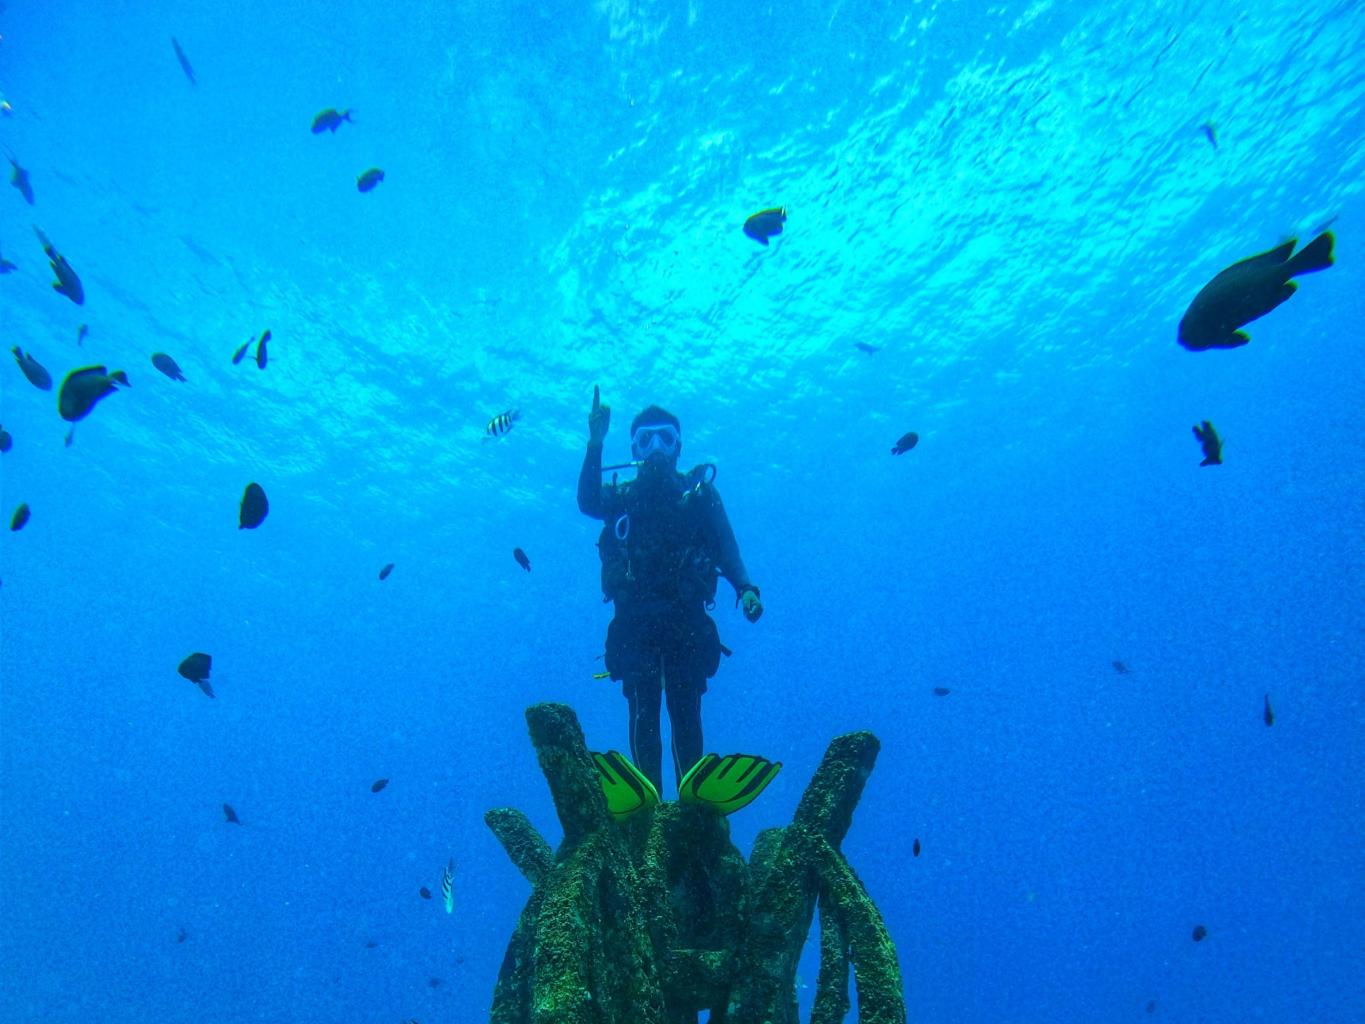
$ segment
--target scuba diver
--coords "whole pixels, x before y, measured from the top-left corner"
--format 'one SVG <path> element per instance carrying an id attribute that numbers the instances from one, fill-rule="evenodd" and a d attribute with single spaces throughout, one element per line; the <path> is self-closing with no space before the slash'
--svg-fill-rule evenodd
<path id="1" fill-rule="evenodd" d="M 707 803 L 726 814 L 747 804 L 771 781 L 781 764 L 750 755 L 703 755 L 700 701 L 726 650 L 707 611 L 714 607 L 718 579 L 722 576 L 732 585 L 746 620 L 756 622 L 763 613 L 759 590 L 750 579 L 713 479 L 715 466 L 703 465 L 684 475 L 676 468 L 682 445 L 679 419 L 656 405 L 639 412 L 630 426 L 633 462 L 606 469 L 636 468 L 633 481 L 603 484 L 602 452 L 611 417 L 596 385 L 589 419 L 589 439 L 578 483 L 578 503 L 581 513 L 605 523 L 598 540 L 604 600 L 616 606 L 606 637 L 606 668 L 628 699 L 630 761 L 616 753 L 594 754 L 612 812 L 619 815 L 657 801 L 662 779 L 661 702 L 666 700 L 672 735 L 672 758 L 681 799 Z"/>

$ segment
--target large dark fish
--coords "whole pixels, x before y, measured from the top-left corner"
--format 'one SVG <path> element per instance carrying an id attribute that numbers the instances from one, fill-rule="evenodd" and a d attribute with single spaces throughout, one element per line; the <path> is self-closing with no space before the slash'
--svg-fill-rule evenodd
<path id="1" fill-rule="evenodd" d="M 120 370 L 108 372 L 104 366 L 92 366 L 71 371 L 64 380 L 59 393 L 59 413 L 64 420 L 75 423 L 88 415 L 99 401 L 118 390 L 118 385 L 130 386 L 126 374 Z"/>
<path id="2" fill-rule="evenodd" d="M 388 578 L 394 567 L 394 563 L 388 563 L 379 570 L 378 578 L 382 581 Z"/>
<path id="3" fill-rule="evenodd" d="M 156 368 L 173 380 L 180 381 L 187 380 L 176 362 L 170 355 L 163 353 L 154 353 L 151 357 L 151 361 Z"/>
<path id="4" fill-rule="evenodd" d="M 743 234 L 765 246 L 769 246 L 769 238 L 782 233 L 786 217 L 785 207 L 766 209 L 752 215 L 745 220 L 743 227 Z"/>
<path id="5" fill-rule="evenodd" d="M 253 335 L 237 349 L 232 357 L 232 361 L 233 365 L 237 365 L 242 360 L 254 337 Z"/>
<path id="6" fill-rule="evenodd" d="M 13 346 L 12 352 L 19 367 L 27 379 L 36 387 L 42 390 L 51 390 L 53 383 L 50 373 L 30 354 L 25 354 L 19 346 Z"/>
<path id="7" fill-rule="evenodd" d="M 1202 421 L 1202 425 L 1196 425 L 1192 428 L 1194 435 L 1201 445 L 1204 457 L 1199 466 L 1222 465 L 1221 455 L 1222 441 L 1210 421 Z"/>
<path id="8" fill-rule="evenodd" d="M 372 167 L 357 177 L 357 188 L 362 193 L 370 191 L 376 187 L 378 183 L 384 180 L 385 174 L 383 170 L 376 167 Z"/>
<path id="9" fill-rule="evenodd" d="M 183 72 L 192 85 L 197 85 L 195 75 L 192 67 L 185 53 L 174 36 L 171 40 L 175 53 Z"/>
<path id="10" fill-rule="evenodd" d="M 21 194 L 29 205 L 34 205 L 34 195 L 28 173 L 13 157 L 9 157 L 12 169 L 11 183 Z"/>
<path id="11" fill-rule="evenodd" d="M 239 515 L 239 529 L 256 529 L 266 517 L 269 509 L 269 505 L 265 492 L 259 484 L 252 482 L 247 485 L 241 500 Z"/>
<path id="12" fill-rule="evenodd" d="M 1290 278 L 1330 267 L 1333 263 L 1333 234 L 1324 232 L 1295 254 L 1295 239 L 1273 249 L 1233 264 L 1214 277 L 1196 296 L 1179 324 L 1178 341 L 1185 348 L 1196 351 L 1214 348 L 1235 348 L 1250 341 L 1249 334 L 1237 329 L 1265 315 L 1290 298 L 1298 288 Z"/>
<path id="13" fill-rule="evenodd" d="M 312 125 L 312 133 L 319 134 L 324 131 L 335 132 L 342 122 L 352 122 L 350 109 L 339 111 L 329 107 L 315 116 Z"/>
<path id="14" fill-rule="evenodd" d="M 223 808 L 226 823 L 236 824 L 240 824 L 240 819 L 231 805 L 224 803 Z"/>
<path id="15" fill-rule="evenodd" d="M 35 231 L 49 260 L 50 266 L 57 279 L 52 285 L 53 290 L 67 297 L 77 305 L 84 305 L 84 292 L 79 278 L 64 256 L 59 253 L 43 232 L 35 227 Z"/>
<path id="16" fill-rule="evenodd" d="M 516 561 L 525 571 L 530 572 L 531 570 L 529 559 L 523 550 L 519 548 L 514 548 L 513 555 Z"/>
<path id="17" fill-rule="evenodd" d="M 379 778 L 370 787 L 372 793 L 377 793 L 383 790 L 388 784 L 389 780 L 386 778 Z"/>
<path id="18" fill-rule="evenodd" d="M 1268 698 L 1268 693 L 1264 697 L 1263 718 L 1264 722 L 1267 727 L 1273 726 L 1274 720 L 1274 713 Z"/>
<path id="19" fill-rule="evenodd" d="M 256 357 L 256 363 L 259 369 L 265 369 L 268 361 L 267 346 L 271 338 L 271 332 L 268 328 L 262 334 L 257 344 Z"/>
<path id="20" fill-rule="evenodd" d="M 8 452 L 12 446 L 12 435 L 7 431 L 0 427 L 0 453 Z"/>
<path id="21" fill-rule="evenodd" d="M 183 677 L 199 686 L 202 692 L 211 699 L 215 697 L 209 682 L 212 659 L 211 655 L 197 651 L 186 657 L 180 664 L 177 672 Z"/>
<path id="22" fill-rule="evenodd" d="M 10 529 L 13 533 L 22 529 L 29 520 L 30 516 L 30 509 L 27 503 L 21 503 L 16 509 L 11 518 Z"/>
<path id="23" fill-rule="evenodd" d="M 908 432 L 901 437 L 891 449 L 891 454 L 896 455 L 902 454 L 914 448 L 917 444 L 919 439 L 917 433 L 913 432 Z"/>

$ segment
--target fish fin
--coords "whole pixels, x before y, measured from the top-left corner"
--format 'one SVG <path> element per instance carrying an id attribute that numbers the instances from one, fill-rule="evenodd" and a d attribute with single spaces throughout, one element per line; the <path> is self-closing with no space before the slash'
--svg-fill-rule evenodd
<path id="1" fill-rule="evenodd" d="M 1295 238 L 1290 240 L 1270 250 L 1247 258 L 1232 265 L 1234 267 L 1245 267 L 1250 265 L 1263 263 L 1268 264 L 1277 264 L 1284 263 L 1290 259 L 1297 243 Z"/>
<path id="2" fill-rule="evenodd" d="M 1333 255 L 1334 235 L 1329 231 L 1320 235 L 1303 248 L 1288 261 L 1289 276 L 1292 277 L 1300 274 L 1319 271 L 1332 266 L 1334 262 Z"/>

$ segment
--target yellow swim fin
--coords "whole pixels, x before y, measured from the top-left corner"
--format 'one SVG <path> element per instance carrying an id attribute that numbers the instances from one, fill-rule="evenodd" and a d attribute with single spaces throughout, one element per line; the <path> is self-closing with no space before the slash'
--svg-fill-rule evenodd
<path id="1" fill-rule="evenodd" d="M 773 762 L 757 755 L 737 754 L 724 755 L 706 754 L 687 772 L 679 785 L 679 798 L 682 802 L 704 804 L 723 814 L 727 815 L 746 806 L 762 792 L 782 767 L 781 762 Z"/>
<path id="2" fill-rule="evenodd" d="M 597 769 L 610 813 L 619 820 L 645 808 L 658 805 L 660 801 L 657 791 L 651 781 L 624 755 L 616 751 L 609 751 L 605 753 L 592 752 L 591 756 Z"/>

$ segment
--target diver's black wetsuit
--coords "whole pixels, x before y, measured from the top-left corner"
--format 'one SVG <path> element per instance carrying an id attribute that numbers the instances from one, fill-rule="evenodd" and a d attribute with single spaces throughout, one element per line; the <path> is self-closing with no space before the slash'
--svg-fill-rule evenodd
<path id="1" fill-rule="evenodd" d="M 687 478 L 670 468 L 663 472 L 641 472 L 639 479 L 618 486 L 601 483 L 602 444 L 589 442 L 580 476 L 577 502 L 582 513 L 605 522 L 599 541 L 604 599 L 615 603 L 616 611 L 607 633 L 606 664 L 612 678 L 621 681 L 629 702 L 631 759 L 661 791 L 660 703 L 666 695 L 671 727 L 675 775 L 678 780 L 703 755 L 700 698 L 718 667 L 722 649 L 715 624 L 705 612 L 713 606 L 718 576 L 723 576 L 740 593 L 751 586 L 719 494 L 709 482 L 690 487 Z"/>

